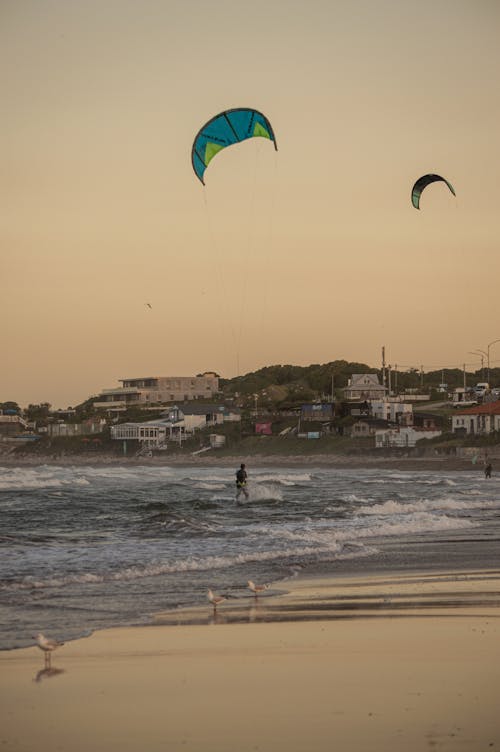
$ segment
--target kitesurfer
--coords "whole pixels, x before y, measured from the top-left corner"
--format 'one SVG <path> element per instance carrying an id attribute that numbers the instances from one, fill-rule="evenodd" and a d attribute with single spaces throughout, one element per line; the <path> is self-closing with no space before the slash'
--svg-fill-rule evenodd
<path id="1" fill-rule="evenodd" d="M 247 473 L 243 462 L 240 467 L 236 473 L 236 487 L 237 489 L 236 500 L 238 500 L 242 492 L 247 500 L 250 497 L 246 488 L 247 478 Z"/>

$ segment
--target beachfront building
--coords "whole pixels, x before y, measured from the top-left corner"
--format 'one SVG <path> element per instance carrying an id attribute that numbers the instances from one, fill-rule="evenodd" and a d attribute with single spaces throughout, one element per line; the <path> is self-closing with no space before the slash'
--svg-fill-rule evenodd
<path id="1" fill-rule="evenodd" d="M 331 421 L 334 416 L 334 407 L 332 403 L 311 403 L 301 405 L 301 415 L 300 413 L 301 420 L 308 421 L 313 421 L 326 422 Z"/>
<path id="2" fill-rule="evenodd" d="M 166 446 L 167 440 L 172 437 L 174 427 L 170 420 L 156 420 L 137 423 L 130 422 L 117 425 L 111 427 L 111 437 L 113 440 L 130 441 L 137 441 L 149 448 L 158 448 Z M 180 426 L 176 426 L 177 433 L 182 430 Z"/>
<path id="3" fill-rule="evenodd" d="M 182 421 L 186 431 L 191 432 L 197 429 L 219 425 L 226 422 L 237 422 L 241 421 L 241 412 L 239 408 L 229 407 L 218 404 L 195 403 L 184 405 L 174 406 L 166 411 L 162 417 L 166 417 L 175 422 Z"/>
<path id="4" fill-rule="evenodd" d="M 354 374 L 349 380 L 348 385 L 344 390 L 344 399 L 347 401 L 356 401 L 379 400 L 384 398 L 388 391 L 387 387 L 380 384 L 377 373 L 367 373 L 365 374 Z"/>
<path id="5" fill-rule="evenodd" d="M 411 404 L 399 401 L 395 401 L 387 399 L 375 399 L 370 401 L 371 415 L 375 418 L 403 425 L 411 425 L 413 416 L 413 408 Z"/>
<path id="6" fill-rule="evenodd" d="M 431 439 L 441 435 L 441 430 L 430 430 L 412 427 L 399 427 L 375 431 L 375 444 L 376 448 L 397 448 L 414 447 L 419 439 Z"/>
<path id="7" fill-rule="evenodd" d="M 184 436 L 194 434 L 197 430 L 220 425 L 227 421 L 241 420 L 241 413 L 235 408 L 229 408 L 223 405 L 206 405 L 186 405 L 174 406 L 163 413 L 162 417 L 156 420 L 147 421 L 122 423 L 111 427 L 111 439 L 124 441 L 131 440 L 137 441 L 150 448 L 157 448 L 166 446 L 167 441 L 181 441 Z"/>
<path id="8" fill-rule="evenodd" d="M 452 416 L 452 433 L 477 434 L 488 434 L 494 431 L 500 431 L 500 402 L 499 400 L 478 405 L 466 408 L 458 412 Z"/>
<path id="9" fill-rule="evenodd" d="M 360 438 L 374 436 L 377 430 L 384 430 L 388 428 L 388 422 L 382 419 L 371 417 L 366 417 L 360 419 L 346 430 L 346 433 L 352 437 Z"/>
<path id="10" fill-rule="evenodd" d="M 150 406 L 172 402 L 199 399 L 212 399 L 219 391 L 219 376 L 214 372 L 206 372 L 200 375 L 189 377 L 149 377 L 119 380 L 123 386 L 112 389 L 103 389 L 94 402 L 94 408 L 112 411 L 122 411 L 131 406 L 140 406 L 146 408 Z"/>
<path id="11" fill-rule="evenodd" d="M 0 411 L 0 438 L 8 438 L 16 436 L 28 430 L 28 423 L 19 414 L 6 414 Z"/>
<path id="12" fill-rule="evenodd" d="M 94 417 L 86 420 L 80 423 L 67 423 L 63 421 L 58 421 L 53 423 L 49 423 L 47 427 L 47 433 L 50 437 L 87 436 L 102 433 L 106 425 L 106 420 L 102 418 Z"/>

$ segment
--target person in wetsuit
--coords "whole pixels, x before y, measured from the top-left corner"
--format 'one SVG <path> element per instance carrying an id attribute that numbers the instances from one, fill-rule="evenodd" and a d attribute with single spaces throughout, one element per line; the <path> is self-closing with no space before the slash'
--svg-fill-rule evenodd
<path id="1" fill-rule="evenodd" d="M 247 474 L 244 463 L 242 463 L 239 469 L 236 473 L 236 487 L 237 489 L 236 500 L 238 500 L 242 492 L 247 500 L 250 497 L 246 488 L 247 478 Z"/>

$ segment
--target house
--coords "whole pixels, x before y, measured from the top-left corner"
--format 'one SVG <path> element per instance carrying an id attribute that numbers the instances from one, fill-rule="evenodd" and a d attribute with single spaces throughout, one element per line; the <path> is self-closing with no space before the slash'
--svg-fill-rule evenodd
<path id="1" fill-rule="evenodd" d="M 50 437 L 70 436 L 86 436 L 101 433 L 106 425 L 106 419 L 93 417 L 84 421 L 81 423 L 66 423 L 62 421 L 51 423 L 47 426 L 47 432 Z"/>
<path id="2" fill-rule="evenodd" d="M 375 444 L 376 448 L 401 447 L 414 447 L 419 439 L 430 439 L 441 435 L 441 430 L 428 430 L 411 427 L 398 427 L 382 430 L 377 430 L 375 434 Z"/>
<path id="3" fill-rule="evenodd" d="M 500 400 L 490 402 L 462 409 L 452 416 L 452 433 L 479 434 L 488 434 L 494 431 L 500 431 Z"/>
<path id="4" fill-rule="evenodd" d="M 157 447 L 164 446 L 172 435 L 173 424 L 168 420 L 157 420 L 137 423 L 130 422 L 116 425 L 111 427 L 111 438 L 114 440 L 120 440 L 122 441 L 133 440 L 141 442 L 144 446 L 151 447 Z"/>
<path id="5" fill-rule="evenodd" d="M 349 380 L 348 385 L 344 390 L 344 399 L 347 401 L 362 401 L 374 399 L 383 399 L 386 395 L 388 391 L 386 387 L 380 384 L 377 373 L 367 373 L 365 374 L 354 374 Z"/>
<path id="6" fill-rule="evenodd" d="M 194 403 L 192 404 L 186 404 L 176 405 L 163 413 L 163 417 L 167 417 L 171 420 L 178 421 L 183 421 L 186 431 L 191 432 L 196 429 L 219 425 L 226 422 L 237 422 L 241 421 L 241 412 L 239 408 L 229 407 L 219 404 L 212 404 Z"/>
<path id="7" fill-rule="evenodd" d="M 413 413 L 413 426 L 416 428 L 422 428 L 428 430 L 438 430 L 439 426 L 436 422 L 436 416 L 431 413 L 427 413 L 418 411 L 418 412 Z"/>
<path id="8" fill-rule="evenodd" d="M 311 404 L 305 404 L 301 406 L 301 420 L 322 421 L 331 421 L 334 415 L 333 403 L 313 403 Z"/>
<path id="9" fill-rule="evenodd" d="M 367 400 L 362 402 L 356 402 L 344 403 L 342 407 L 344 413 L 353 417 L 358 417 L 360 416 L 369 417 L 371 412 L 370 408 L 370 404 Z"/>
<path id="10" fill-rule="evenodd" d="M 398 423 L 403 425 L 407 425 L 411 424 L 413 415 L 413 408 L 411 404 L 399 401 L 395 401 L 386 399 L 372 399 L 370 402 L 371 416 L 394 423 Z"/>
<path id="11" fill-rule="evenodd" d="M 355 423 L 348 429 L 345 431 L 352 437 L 365 437 L 374 436 L 377 430 L 388 429 L 388 421 L 372 417 L 365 417 L 367 418 L 362 418 Z"/>
<path id="12" fill-rule="evenodd" d="M 0 437 L 3 438 L 15 437 L 22 433 L 28 429 L 28 424 L 22 417 L 17 414 L 13 414 L 0 412 Z"/>
<path id="13" fill-rule="evenodd" d="M 222 405 L 196 404 L 175 406 L 164 412 L 160 419 L 148 421 L 123 423 L 111 427 L 111 438 L 115 440 L 136 440 L 149 447 L 157 447 L 164 446 L 168 440 L 180 441 L 188 434 L 192 434 L 197 430 L 223 424 L 226 414 L 232 421 L 239 412 L 236 408 L 229 409 Z"/>
<path id="14" fill-rule="evenodd" d="M 219 391 L 219 375 L 213 372 L 206 372 L 200 375 L 189 377 L 148 377 L 120 380 L 123 386 L 112 389 L 103 389 L 94 402 L 94 408 L 118 411 L 122 411 L 133 405 L 139 405 L 146 408 L 149 406 L 178 401 L 187 401 L 202 398 L 209 399 L 215 396 Z"/>

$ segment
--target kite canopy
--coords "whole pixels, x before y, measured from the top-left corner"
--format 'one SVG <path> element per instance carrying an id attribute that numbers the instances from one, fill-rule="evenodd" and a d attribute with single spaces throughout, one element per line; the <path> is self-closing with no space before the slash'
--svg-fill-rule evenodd
<path id="1" fill-rule="evenodd" d="M 444 178 L 436 174 L 426 174 L 418 179 L 415 183 L 412 190 L 412 200 L 413 206 L 417 209 L 419 209 L 419 205 L 420 197 L 424 189 L 430 184 L 437 181 L 445 182 L 452 194 L 456 196 L 453 186 Z"/>
<path id="2" fill-rule="evenodd" d="M 272 127 L 269 121 L 262 113 L 250 108 L 235 108 L 223 112 L 210 119 L 199 131 L 194 141 L 192 149 L 192 159 L 193 169 L 200 180 L 204 185 L 204 173 L 209 163 L 218 152 L 230 145 L 255 137 L 263 137 L 272 140 L 277 151 L 276 141 Z"/>

